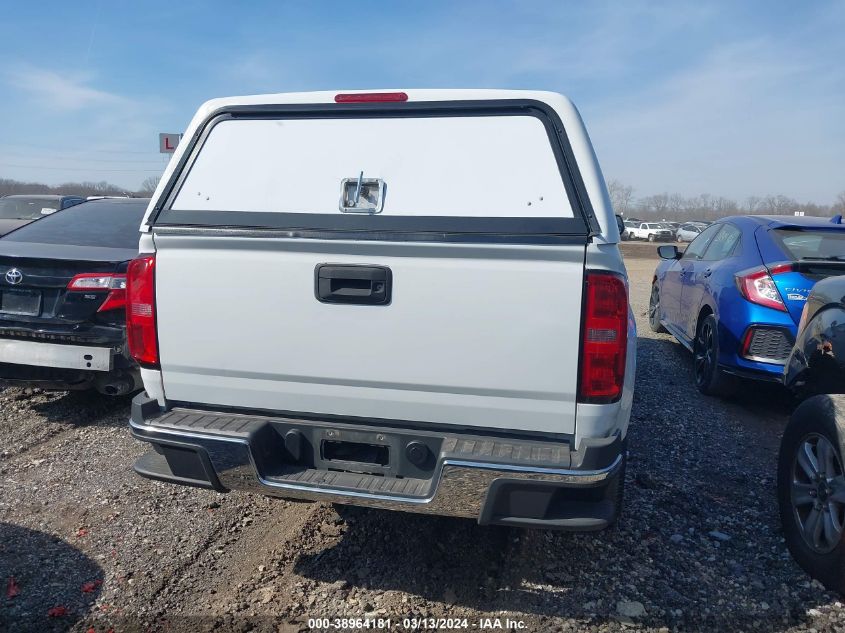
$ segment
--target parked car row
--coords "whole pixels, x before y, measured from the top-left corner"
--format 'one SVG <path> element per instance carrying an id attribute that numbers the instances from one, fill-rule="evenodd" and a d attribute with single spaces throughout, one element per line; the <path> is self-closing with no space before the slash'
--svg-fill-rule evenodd
<path id="1" fill-rule="evenodd" d="M 619 222 L 605 202 L 603 178 L 582 122 L 571 102 L 552 93 L 495 91 L 412 91 L 383 93 L 319 93 L 220 99 L 200 108 L 151 200 L 102 199 L 67 208 L 17 229 L 0 240 L 0 382 L 63 389 L 95 388 L 107 395 L 133 394 L 130 431 L 151 447 L 134 465 L 141 476 L 177 484 L 474 518 L 478 523 L 591 531 L 611 526 L 621 511 L 636 357 L 636 333 L 619 238 L 690 242 L 688 248 L 660 245 L 648 311 L 650 329 L 671 334 L 692 353 L 695 385 L 706 395 L 729 395 L 740 378 L 784 383 L 800 396 L 844 392 L 845 228 L 840 219 L 738 216 L 710 223 Z M 845 473 L 843 466 L 845 403 L 837 396 L 821 395 L 799 406 L 784 437 L 777 474 L 786 541 L 799 563 L 837 591 L 845 591 Z M 433 214 L 429 189 L 420 186 L 420 174 L 436 184 L 442 204 Z M 280 172 L 297 185 L 279 188 Z"/>
<path id="2" fill-rule="evenodd" d="M 138 202 L 91 201 L 18 230 L 1 242 L 0 356 L 8 380 L 58 388 L 93 386 L 113 394 L 144 388 L 133 400 L 130 429 L 151 448 L 134 466 L 142 476 L 178 484 L 475 518 L 479 523 L 593 531 L 613 524 L 620 512 L 636 355 L 636 334 L 615 218 L 605 200 L 603 179 L 581 119 L 567 98 L 549 93 L 494 91 L 414 91 L 391 93 L 322 93 L 224 99 L 200 110 L 171 162 L 142 222 Z M 112 225 L 119 209 L 127 212 L 126 237 L 112 243 L 89 227 Z M 432 214 L 430 192 L 420 185 L 420 175 L 436 184 L 442 208 Z M 501 296 L 503 287 L 519 292 L 518 302 Z M 279 189 L 280 172 L 294 185 Z"/>
<path id="3" fill-rule="evenodd" d="M 805 402 L 796 409 L 784 434 L 778 464 L 778 497 L 787 545 L 798 563 L 830 588 L 845 594 L 845 396 L 837 395 L 845 393 L 845 227 L 838 216 L 830 220 L 805 217 L 740 216 L 725 218 L 702 230 L 683 253 L 675 246 L 660 246 L 657 251 L 663 260 L 655 270 L 649 307 L 649 325 L 654 332 L 668 332 L 693 353 L 693 373 L 696 386 L 704 395 L 731 395 L 739 378 L 782 383 Z"/>
<path id="4" fill-rule="evenodd" d="M 682 223 L 674 222 L 645 222 L 629 220 L 623 222 L 624 229 L 621 234 L 624 240 L 666 241 L 689 242 L 693 241 L 710 223 L 694 221 Z"/>

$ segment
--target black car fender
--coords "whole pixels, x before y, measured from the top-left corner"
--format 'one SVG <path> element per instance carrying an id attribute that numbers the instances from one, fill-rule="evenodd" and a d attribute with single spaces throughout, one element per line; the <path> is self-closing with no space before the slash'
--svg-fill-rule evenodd
<path id="1" fill-rule="evenodd" d="M 820 306 L 809 306 L 811 317 L 799 331 L 792 351 L 784 369 L 784 384 L 793 391 L 808 395 L 823 393 L 845 393 L 845 308 L 836 302 Z"/>

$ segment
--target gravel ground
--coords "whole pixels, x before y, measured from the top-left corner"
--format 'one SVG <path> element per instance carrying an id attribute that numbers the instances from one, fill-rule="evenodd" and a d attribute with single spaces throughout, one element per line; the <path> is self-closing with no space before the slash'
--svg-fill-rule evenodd
<path id="1" fill-rule="evenodd" d="M 652 335 L 645 321 L 649 286 L 654 267 L 653 246 L 624 244 L 639 330 L 638 375 L 631 426 L 624 515 L 618 527 L 598 534 L 574 534 L 480 527 L 471 521 L 279 501 L 238 493 L 226 495 L 147 481 L 133 475 L 130 465 L 144 447 L 130 438 L 126 425 L 129 403 L 80 394 L 50 394 L 14 389 L 0 390 L 0 583 L 0 630 L 31 631 L 289 631 L 308 630 L 309 617 L 385 617 L 400 631 L 403 617 L 467 618 L 468 629 L 480 628 L 488 617 L 521 622 L 527 631 L 615 631 L 625 629 L 656 631 L 829 631 L 845 629 L 845 613 L 838 598 L 804 575 L 791 560 L 781 536 L 775 504 L 775 452 L 792 403 L 779 390 L 750 385 L 731 403 L 700 396 L 691 384 L 691 358 L 669 335 Z"/>

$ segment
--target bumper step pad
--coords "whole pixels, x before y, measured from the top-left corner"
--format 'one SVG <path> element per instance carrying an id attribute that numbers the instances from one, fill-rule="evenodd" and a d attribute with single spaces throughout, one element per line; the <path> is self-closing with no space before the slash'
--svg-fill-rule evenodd
<path id="1" fill-rule="evenodd" d="M 156 451 L 139 458 L 135 471 L 148 478 L 222 490 L 238 489 L 278 497 L 350 504 L 443 515 L 469 517 L 484 523 L 580 530 L 604 528 L 615 520 L 618 509 L 616 481 L 624 463 L 621 438 L 594 449 L 573 453 L 565 442 L 473 435 L 471 430 L 415 430 L 400 424 L 396 426 L 201 411 L 179 408 L 163 413 L 143 394 L 134 400 L 131 425 L 135 437 L 152 444 Z M 324 442 L 344 442 L 355 445 L 380 442 L 381 449 L 389 448 L 391 459 L 383 464 L 336 462 L 323 452 Z M 408 457 L 411 444 L 426 446 L 430 457 L 425 464 Z M 287 438 L 294 433 L 304 450 L 292 450 Z"/>

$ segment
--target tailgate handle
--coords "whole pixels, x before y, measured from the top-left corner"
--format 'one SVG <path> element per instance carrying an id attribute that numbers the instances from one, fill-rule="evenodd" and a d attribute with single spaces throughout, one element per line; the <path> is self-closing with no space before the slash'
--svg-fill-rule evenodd
<path id="1" fill-rule="evenodd" d="M 318 301 L 325 303 L 369 305 L 386 305 L 390 303 L 392 291 L 392 271 L 386 266 L 360 265 L 318 264 L 315 269 L 315 295 Z"/>

